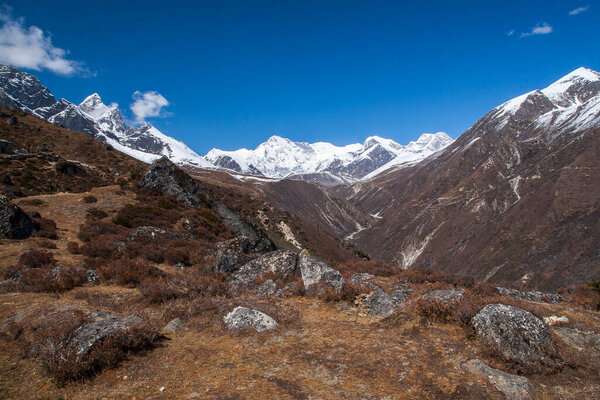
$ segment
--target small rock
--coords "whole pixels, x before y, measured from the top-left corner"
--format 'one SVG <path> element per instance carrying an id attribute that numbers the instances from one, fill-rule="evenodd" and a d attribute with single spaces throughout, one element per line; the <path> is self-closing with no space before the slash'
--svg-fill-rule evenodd
<path id="1" fill-rule="evenodd" d="M 238 306 L 224 317 L 224 322 L 229 330 L 236 331 L 238 330 L 253 329 L 260 332 L 276 328 L 278 324 L 273 318 L 266 314 L 256 310 L 245 307 L 240 307 Z"/>
<path id="2" fill-rule="evenodd" d="M 127 241 L 151 241 L 155 239 L 160 238 L 172 240 L 178 239 L 177 235 L 171 232 L 157 227 L 149 226 L 143 226 L 137 228 L 129 233 L 127 237 Z"/>
<path id="3" fill-rule="evenodd" d="M 185 325 L 183 323 L 180 319 L 181 318 L 173 318 L 163 329 L 163 331 L 168 332 L 173 332 L 180 331 L 184 329 L 185 329 Z"/>
<path id="4" fill-rule="evenodd" d="M 344 280 L 340 272 L 332 268 L 328 265 L 315 259 L 315 258 L 309 255 L 308 251 L 304 250 L 300 253 L 298 260 L 298 264 L 300 268 L 303 281 L 306 289 L 318 282 L 323 282 L 333 288 L 338 292 L 341 291 L 344 285 Z"/>
<path id="5" fill-rule="evenodd" d="M 174 265 L 173 268 L 177 270 L 183 270 L 185 267 L 186 266 L 182 263 L 178 263 Z"/>
<path id="6" fill-rule="evenodd" d="M 394 307 L 398 307 L 404 304 L 410 297 L 410 293 L 405 291 L 401 289 L 395 289 L 390 292 L 390 295 L 394 302 Z"/>
<path id="7" fill-rule="evenodd" d="M 98 274 L 94 270 L 90 269 L 86 271 L 86 274 L 87 282 L 92 285 L 97 285 L 100 283 Z"/>
<path id="8" fill-rule="evenodd" d="M 24 239 L 29 237 L 36 231 L 40 229 L 39 224 L 31 219 L 23 210 L 14 204 L 5 196 L 0 196 L 0 238 L 15 239 Z"/>
<path id="9" fill-rule="evenodd" d="M 90 314 L 92 321 L 83 325 L 77 329 L 69 341 L 69 345 L 75 346 L 78 355 L 80 356 L 89 352 L 95 344 L 103 340 L 114 332 L 121 331 L 126 331 L 132 328 L 133 326 L 142 322 L 142 318 L 135 316 L 127 316 L 123 317 L 101 311 L 96 311 Z"/>
<path id="10" fill-rule="evenodd" d="M 373 275 L 368 273 L 354 273 L 350 279 L 350 283 L 354 285 L 357 285 L 365 287 L 371 289 L 375 290 L 380 289 L 379 287 L 369 281 L 370 279 L 374 279 L 377 277 Z"/>
<path id="11" fill-rule="evenodd" d="M 516 307 L 502 304 L 488 304 L 473 317 L 471 321 L 477 335 L 495 347 L 495 349 L 506 357 L 527 365 L 534 365 L 544 358 L 542 349 L 550 340 L 549 330 L 541 320 L 529 312 Z"/>
<path id="12" fill-rule="evenodd" d="M 563 297 L 557 294 L 537 291 L 519 291 L 519 290 L 501 287 L 496 287 L 496 289 L 501 295 L 510 297 L 519 298 L 532 301 L 554 303 L 558 303 L 566 300 Z"/>
<path id="13" fill-rule="evenodd" d="M 159 391 L 162 392 L 164 392 L 166 389 L 164 386 L 162 387 L 160 387 Z"/>
<path id="14" fill-rule="evenodd" d="M 569 319 L 565 316 L 561 316 L 551 315 L 553 316 L 545 317 L 543 318 L 544 322 L 549 326 L 551 326 L 559 324 L 568 323 Z"/>
<path id="15" fill-rule="evenodd" d="M 535 399 L 536 395 L 533 387 L 527 378 L 507 373 L 503 371 L 489 367 L 482 361 L 478 359 L 468 360 L 464 365 L 465 367 L 472 374 L 486 378 L 495 388 L 504 394 L 507 399 L 512 400 L 528 400 Z"/>
<path id="16" fill-rule="evenodd" d="M 381 290 L 377 290 L 363 300 L 362 304 L 369 309 L 369 315 L 376 317 L 382 317 L 387 316 L 393 313 L 395 304 L 394 299 L 390 296 Z"/>
<path id="17" fill-rule="evenodd" d="M 429 292 L 425 294 L 420 298 L 425 299 L 430 299 L 439 300 L 445 303 L 453 303 L 459 301 L 462 297 L 464 290 L 462 289 L 455 290 L 434 290 Z"/>
<path id="18" fill-rule="evenodd" d="M 594 344 L 600 349 L 600 335 L 593 332 L 585 332 L 572 328 L 560 327 L 553 329 L 553 332 L 562 340 L 569 345 L 577 349 L 578 350 L 583 351 L 587 349 L 589 344 Z"/>
<path id="19" fill-rule="evenodd" d="M 269 296 L 275 293 L 277 289 L 275 282 L 271 279 L 268 279 L 256 289 L 256 293 L 263 296 Z"/>

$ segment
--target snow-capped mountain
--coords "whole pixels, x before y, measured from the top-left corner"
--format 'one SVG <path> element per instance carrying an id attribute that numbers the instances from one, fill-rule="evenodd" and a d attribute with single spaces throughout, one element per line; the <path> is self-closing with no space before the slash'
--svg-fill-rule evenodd
<path id="1" fill-rule="evenodd" d="M 214 166 L 183 143 L 162 133 L 155 127 L 145 124 L 140 127 L 128 127 L 125 123 L 121 113 L 116 104 L 105 105 L 97 93 L 90 95 L 79 106 L 64 99 L 56 101 L 50 90 L 43 86 L 36 77 L 10 66 L 0 65 L 0 103 L 9 108 L 19 108 L 29 112 L 54 124 L 63 126 L 74 131 L 83 132 L 111 145 L 118 150 L 145 162 L 150 162 L 162 156 L 166 156 L 177 164 L 188 165 L 206 168 L 214 168 Z"/>
<path id="2" fill-rule="evenodd" d="M 391 140 L 375 136 L 368 137 L 363 144 L 357 143 L 344 146 L 336 146 L 330 143 L 322 142 L 313 143 L 297 142 L 278 136 L 273 136 L 253 150 L 243 149 L 232 151 L 212 150 L 206 154 L 205 158 L 217 166 L 242 173 L 255 174 L 279 178 L 291 176 L 316 181 L 316 174 L 322 174 L 322 178 L 337 180 L 341 183 L 358 180 L 376 171 L 380 172 L 393 166 L 417 162 L 442 149 L 451 144 L 453 140 L 444 131 L 433 134 L 423 134 L 419 139 L 404 146 Z"/>

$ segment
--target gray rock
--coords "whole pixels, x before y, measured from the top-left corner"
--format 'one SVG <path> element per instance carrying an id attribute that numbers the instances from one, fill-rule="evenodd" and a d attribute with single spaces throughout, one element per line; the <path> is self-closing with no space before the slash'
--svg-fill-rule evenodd
<path id="1" fill-rule="evenodd" d="M 387 316 L 393 313 L 395 306 L 394 300 L 391 296 L 380 290 L 377 290 L 363 300 L 362 304 L 369 309 L 369 315 L 376 317 L 382 317 Z"/>
<path id="2" fill-rule="evenodd" d="M 246 254 L 251 246 L 251 243 L 247 237 L 238 237 L 218 244 L 218 249 L 212 256 L 214 259 L 213 269 L 215 272 L 226 273 L 231 273 L 236 271 L 243 265 L 251 261 L 251 258 Z"/>
<path id="3" fill-rule="evenodd" d="M 283 298 L 288 291 L 293 287 L 292 283 L 289 283 L 284 286 L 284 287 L 279 289 L 275 294 L 275 297 L 279 298 Z"/>
<path id="4" fill-rule="evenodd" d="M 183 323 L 180 319 L 181 318 L 173 318 L 163 329 L 163 331 L 168 332 L 173 332 L 180 331 L 184 329 L 185 329 L 185 325 Z"/>
<path id="5" fill-rule="evenodd" d="M 127 241 L 150 241 L 159 238 L 167 239 L 172 240 L 178 239 L 178 236 L 174 233 L 157 227 L 149 226 L 143 226 L 137 228 L 129 233 L 127 237 Z"/>
<path id="6" fill-rule="evenodd" d="M 501 287 L 496 287 L 497 291 L 502 295 L 515 298 L 519 298 L 532 301 L 542 302 L 557 303 L 564 301 L 566 299 L 562 296 L 554 293 L 550 293 L 537 291 L 519 291 L 519 290 Z"/>
<path id="7" fill-rule="evenodd" d="M 564 327 L 554 328 L 553 332 L 562 340 L 569 345 L 581 351 L 586 350 L 590 344 L 597 346 L 600 351 L 600 335 L 593 332 L 584 332 L 577 329 Z"/>
<path id="8" fill-rule="evenodd" d="M 373 275 L 368 273 L 354 273 L 350 279 L 350 283 L 354 285 L 357 285 L 365 287 L 371 289 L 375 290 L 380 289 L 379 287 L 369 281 L 370 279 L 374 279 L 377 277 Z"/>
<path id="9" fill-rule="evenodd" d="M 245 307 L 237 307 L 226 315 L 223 320 L 229 330 L 236 331 L 238 330 L 253 329 L 260 332 L 276 328 L 278 324 L 275 320 L 266 314 L 256 310 Z"/>
<path id="10" fill-rule="evenodd" d="M 276 284 L 272 279 L 268 279 L 256 289 L 256 293 L 262 296 L 270 296 L 274 294 L 276 292 L 277 288 Z"/>
<path id="11" fill-rule="evenodd" d="M 535 390 L 527 378 L 507 373 L 503 371 L 489 367 L 482 361 L 478 359 L 474 359 L 466 362 L 464 366 L 468 371 L 474 375 L 486 378 L 494 387 L 505 395 L 506 399 L 513 400 L 530 400 L 536 398 Z"/>
<path id="12" fill-rule="evenodd" d="M 33 220 L 19 207 L 14 204 L 5 196 L 0 196 L 0 238 L 15 239 L 24 239 L 29 237 L 40 229 L 39 224 Z"/>
<path id="13" fill-rule="evenodd" d="M 246 263 L 231 275 L 228 279 L 229 286 L 235 289 L 252 286 L 254 282 L 266 273 L 272 273 L 279 276 L 285 277 L 296 270 L 298 256 L 291 251 L 278 250 L 263 255 Z"/>
<path id="14" fill-rule="evenodd" d="M 78 356 L 86 354 L 91 350 L 93 346 L 100 342 L 112 334 L 119 331 L 127 331 L 136 325 L 142 323 L 142 318 L 138 316 L 119 316 L 101 311 L 96 311 L 90 314 L 92 321 L 83 325 L 76 330 L 69 341 L 69 346 L 75 346 Z"/>
<path id="15" fill-rule="evenodd" d="M 452 303 L 459 301 L 462 297 L 464 290 L 462 289 L 458 289 L 456 290 L 434 290 L 425 294 L 420 298 L 426 299 L 430 299 L 439 300 L 447 304 Z"/>
<path id="16" fill-rule="evenodd" d="M 389 294 L 392 299 L 393 299 L 395 308 L 396 307 L 398 307 L 402 305 L 407 301 L 409 300 L 410 296 L 410 292 L 400 289 L 393 289 Z"/>
<path id="17" fill-rule="evenodd" d="M 86 271 L 86 278 L 88 283 L 92 285 L 98 285 L 100 282 L 98 274 L 94 270 L 90 269 Z"/>
<path id="18" fill-rule="evenodd" d="M 488 304 L 473 317 L 471 321 L 477 335 L 493 346 L 506 357 L 527 365 L 534 365 L 544 358 L 542 349 L 550 341 L 550 335 L 547 326 L 539 319 L 529 312 L 515 307 L 502 304 Z"/>
<path id="19" fill-rule="evenodd" d="M 322 282 L 333 288 L 338 292 L 341 291 L 344 285 L 344 280 L 340 272 L 332 268 L 328 265 L 315 259 L 314 257 L 310 256 L 306 250 L 303 250 L 298 257 L 298 265 L 300 269 L 305 289 L 306 289 L 318 282 Z"/>
<path id="20" fill-rule="evenodd" d="M 276 247 L 272 241 L 261 232 L 256 230 L 249 224 L 240 218 L 224 204 L 220 202 L 215 202 L 214 209 L 221 218 L 224 224 L 233 232 L 235 236 L 244 236 L 250 241 L 251 247 L 248 252 L 262 254 L 276 250 Z"/>

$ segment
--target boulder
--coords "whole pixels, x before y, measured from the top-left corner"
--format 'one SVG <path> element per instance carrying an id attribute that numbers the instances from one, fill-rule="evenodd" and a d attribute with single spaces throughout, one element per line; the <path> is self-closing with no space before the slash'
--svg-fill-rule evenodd
<path id="1" fill-rule="evenodd" d="M 33 220 L 19 207 L 14 204 L 5 196 L 0 196 L 0 238 L 15 239 L 24 239 L 29 237 L 41 228 L 38 223 Z"/>
<path id="2" fill-rule="evenodd" d="M 443 302 L 447 304 L 458 302 L 462 297 L 464 290 L 462 289 L 455 290 L 434 290 L 429 292 L 425 294 L 420 298 L 425 299 L 429 299 L 438 300 Z"/>
<path id="3" fill-rule="evenodd" d="M 569 318 L 565 316 L 561 316 L 553 315 L 552 316 L 544 317 L 543 320 L 546 325 L 550 326 L 569 323 Z"/>
<path id="4" fill-rule="evenodd" d="M 367 288 L 375 290 L 379 289 L 379 287 L 369 281 L 370 279 L 374 279 L 377 277 L 373 275 L 368 273 L 354 273 L 350 279 L 350 283 L 354 285 L 362 286 Z"/>
<path id="5" fill-rule="evenodd" d="M 276 247 L 270 239 L 261 232 L 256 230 L 249 224 L 240 218 L 222 202 L 214 202 L 214 209 L 227 227 L 232 231 L 235 236 L 245 236 L 251 245 L 246 252 L 251 253 L 263 254 L 272 251 L 276 250 Z"/>
<path id="6" fill-rule="evenodd" d="M 163 331 L 168 332 L 173 332 L 180 331 L 184 329 L 185 329 L 185 325 L 183 323 L 180 318 L 173 318 L 163 329 Z"/>
<path id="7" fill-rule="evenodd" d="M 303 250 L 298 257 L 298 265 L 300 269 L 305 289 L 309 288 L 317 282 L 322 282 L 333 288 L 338 292 L 341 291 L 344 285 L 344 280 L 340 272 L 332 268 L 328 265 L 315 259 L 305 250 Z"/>
<path id="8" fill-rule="evenodd" d="M 248 253 L 251 247 L 251 243 L 249 239 L 243 236 L 222 242 L 217 245 L 217 251 L 212 256 L 214 259 L 213 269 L 215 272 L 226 273 L 231 273 L 236 271 L 243 265 L 249 262 L 252 259 L 245 253 Z"/>
<path id="9" fill-rule="evenodd" d="M 269 279 L 264 282 L 256 289 L 256 293 L 259 295 L 264 296 L 270 296 L 274 294 L 276 292 L 277 288 L 276 283 L 271 279 Z"/>
<path id="10" fill-rule="evenodd" d="M 576 349 L 581 351 L 585 351 L 590 344 L 597 347 L 597 350 L 600 350 L 600 335 L 593 332 L 584 332 L 577 329 L 564 327 L 554 328 L 553 332 L 563 341 L 570 346 Z"/>
<path id="11" fill-rule="evenodd" d="M 535 390 L 527 378 L 521 376 L 510 374 L 500 370 L 492 368 L 487 365 L 482 361 L 478 359 L 468 360 L 464 365 L 465 369 L 474 375 L 483 377 L 487 380 L 498 390 L 503 393 L 506 399 L 513 400 L 531 400 L 536 398 Z"/>
<path id="12" fill-rule="evenodd" d="M 228 280 L 229 286 L 235 289 L 250 286 L 265 273 L 271 273 L 279 276 L 284 277 L 295 271 L 298 257 L 295 253 L 289 251 L 277 250 L 263 255 L 246 263 L 231 275 Z"/>
<path id="13" fill-rule="evenodd" d="M 138 316 L 119 316 L 101 311 L 95 311 L 90 314 L 91 321 L 83 325 L 76 330 L 69 341 L 69 346 L 75 347 L 77 355 L 80 356 L 87 354 L 95 345 L 114 333 L 120 331 L 124 332 L 143 322 L 142 318 Z"/>
<path id="14" fill-rule="evenodd" d="M 178 239 L 178 236 L 174 233 L 157 227 L 149 226 L 143 226 L 137 228 L 129 233 L 127 237 L 128 241 L 151 241 L 158 238 L 173 240 Z"/>
<path id="15" fill-rule="evenodd" d="M 550 334 L 546 325 L 539 319 L 529 312 L 516 307 L 502 304 L 488 304 L 471 319 L 471 323 L 477 335 L 492 346 L 504 356 L 514 361 L 520 362 L 526 365 L 535 365 L 544 358 L 543 349 L 550 341 Z"/>
<path id="16" fill-rule="evenodd" d="M 496 287 L 496 289 L 501 295 L 510 297 L 523 299 L 532 301 L 554 303 L 558 303 L 566 300 L 563 297 L 557 294 L 537 291 L 519 291 L 519 290 L 501 287 Z"/>
<path id="17" fill-rule="evenodd" d="M 379 317 L 384 317 L 389 315 L 393 313 L 395 306 L 395 302 L 392 297 L 381 290 L 376 290 L 371 294 L 363 300 L 362 305 L 368 308 L 370 316 Z"/>
<path id="18" fill-rule="evenodd" d="M 393 300 L 394 302 L 395 307 L 397 307 L 402 305 L 407 301 L 409 300 L 412 289 L 409 291 L 402 289 L 393 289 L 389 294 Z"/>
<path id="19" fill-rule="evenodd" d="M 278 324 L 275 320 L 266 314 L 256 310 L 245 307 L 238 306 L 224 317 L 224 322 L 229 330 L 235 331 L 249 329 L 253 329 L 260 332 L 276 328 Z"/>

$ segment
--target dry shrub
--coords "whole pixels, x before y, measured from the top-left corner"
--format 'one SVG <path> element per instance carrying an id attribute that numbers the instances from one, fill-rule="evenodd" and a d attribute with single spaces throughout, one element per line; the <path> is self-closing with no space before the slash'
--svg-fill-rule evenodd
<path id="1" fill-rule="evenodd" d="M 164 276 L 163 272 L 157 268 L 148 265 L 138 260 L 131 260 L 123 258 L 121 259 L 109 262 L 99 267 L 97 271 L 99 275 L 103 280 L 116 283 L 123 286 L 132 287 L 136 287 L 147 278 Z"/>
<path id="2" fill-rule="evenodd" d="M 31 268 L 40 268 L 54 265 L 55 261 L 52 254 L 44 250 L 32 249 L 21 254 L 19 260 L 19 265 Z"/>
<path id="3" fill-rule="evenodd" d="M 160 304 L 172 299 L 183 297 L 186 293 L 185 289 L 170 279 L 162 278 L 147 278 L 143 281 L 142 281 L 138 288 L 145 299 L 152 303 Z"/>
<path id="4" fill-rule="evenodd" d="M 104 218 L 108 217 L 108 214 L 104 211 L 96 207 L 92 207 L 86 210 L 86 219 L 93 222 L 94 221 L 98 221 Z"/>
<path id="5" fill-rule="evenodd" d="M 388 277 L 397 274 L 399 271 L 398 267 L 395 267 L 381 260 L 371 260 L 357 259 L 342 263 L 337 265 L 337 269 L 341 272 L 350 275 L 357 273 L 369 273 L 378 276 Z"/>
<path id="6" fill-rule="evenodd" d="M 96 203 L 98 200 L 96 196 L 92 195 L 88 195 L 86 196 L 85 196 L 81 199 L 86 203 Z"/>
<path id="7" fill-rule="evenodd" d="M 104 235 L 101 235 L 86 243 L 80 247 L 81 253 L 87 257 L 95 258 L 98 257 L 107 259 L 116 258 L 122 250 L 124 250 L 126 246 L 126 240 L 123 236 L 117 235 L 108 234 Z"/>
<path id="8" fill-rule="evenodd" d="M 218 274 L 206 269 L 198 268 L 194 270 L 186 270 L 182 274 L 167 279 L 163 277 L 154 277 L 146 279 L 138 289 L 147 300 L 153 303 L 163 303 L 169 300 L 177 298 L 187 298 L 191 299 L 203 297 L 213 297 L 224 296 L 228 293 L 223 274 Z"/>
<path id="9" fill-rule="evenodd" d="M 186 248 L 182 247 L 172 247 L 167 249 L 164 253 L 164 257 L 167 262 L 173 264 L 177 264 L 181 263 L 185 265 L 190 265 L 190 253 Z"/>
<path id="10" fill-rule="evenodd" d="M 58 237 L 56 230 L 57 227 L 55 222 L 53 220 L 45 218 L 37 218 L 36 221 L 39 224 L 40 228 L 36 235 L 40 237 L 51 239 L 57 239 Z"/>
<path id="11" fill-rule="evenodd" d="M 312 297 L 314 296 L 326 302 L 340 302 L 345 301 L 351 303 L 353 303 L 357 296 L 363 293 L 368 293 L 372 291 L 359 285 L 354 285 L 346 282 L 341 291 L 337 291 L 326 283 L 324 282 L 317 282 L 306 291 L 306 295 Z"/>
<path id="12" fill-rule="evenodd" d="M 409 283 L 415 284 L 436 283 L 444 283 L 455 286 L 466 287 L 466 288 L 471 287 L 476 283 L 472 277 L 459 275 L 449 275 L 444 273 L 434 272 L 430 270 L 418 268 L 404 270 L 400 274 L 400 278 Z"/>
<path id="13" fill-rule="evenodd" d="M 423 298 L 417 298 L 412 305 L 416 313 L 424 319 L 424 320 L 445 323 L 454 320 L 454 316 L 457 308 L 457 302 L 446 302 L 442 300 L 433 298 L 429 299 Z"/>
<path id="14" fill-rule="evenodd" d="M 596 290 L 589 284 L 580 284 L 572 288 L 572 293 L 570 296 L 575 304 L 580 307 L 590 310 L 600 311 L 600 293 Z"/>
<path id="15" fill-rule="evenodd" d="M 78 243 L 73 241 L 71 241 L 67 243 L 67 248 L 70 254 L 74 254 L 74 255 L 78 254 L 82 254 L 81 253 L 80 247 Z"/>
<path id="16" fill-rule="evenodd" d="M 50 249 L 57 249 L 57 245 L 51 241 L 49 240 L 41 239 L 36 242 L 37 247 L 41 248 Z"/>
<path id="17" fill-rule="evenodd" d="M 83 285 L 87 282 L 87 272 L 84 268 L 61 267 L 56 268 L 26 268 L 19 271 L 19 280 L 14 283 L 11 291 L 30 292 L 35 292 L 58 293 L 70 290 Z"/>
<path id="18" fill-rule="evenodd" d="M 219 298 L 205 297 L 197 297 L 192 299 L 184 298 L 177 298 L 163 303 L 162 308 L 162 319 L 167 322 L 175 318 L 179 318 L 186 323 L 195 318 L 200 316 L 204 319 L 206 324 L 215 324 L 229 310 L 228 305 Z M 196 325 L 200 325 L 198 322 Z"/>
<path id="19" fill-rule="evenodd" d="M 126 229 L 111 223 L 100 221 L 91 223 L 87 222 L 81 226 L 78 234 L 78 238 L 84 243 L 88 242 L 92 239 L 102 235 L 123 235 L 126 233 Z"/>
<path id="20" fill-rule="evenodd" d="M 43 200 L 39 199 L 22 199 L 24 200 L 20 200 L 19 203 L 21 205 L 25 205 L 40 206 L 45 204 L 45 202 Z"/>

